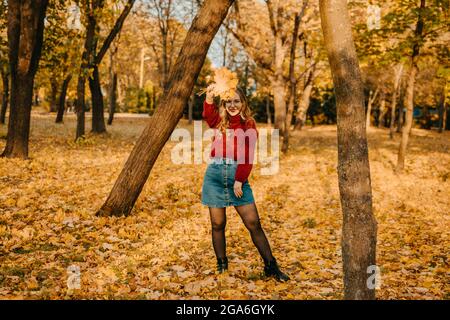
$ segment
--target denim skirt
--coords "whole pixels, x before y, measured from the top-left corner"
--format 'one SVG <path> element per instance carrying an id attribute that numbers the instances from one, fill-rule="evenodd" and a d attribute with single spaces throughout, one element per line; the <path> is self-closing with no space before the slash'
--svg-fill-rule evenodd
<path id="1" fill-rule="evenodd" d="M 234 179 L 237 167 L 237 161 L 229 158 L 212 158 L 213 162 L 208 165 L 203 181 L 201 202 L 204 206 L 221 208 L 231 206 L 237 206 L 247 204 L 254 203 L 253 192 L 247 179 L 242 185 L 242 190 L 243 194 L 241 198 L 238 198 L 234 193 Z"/>

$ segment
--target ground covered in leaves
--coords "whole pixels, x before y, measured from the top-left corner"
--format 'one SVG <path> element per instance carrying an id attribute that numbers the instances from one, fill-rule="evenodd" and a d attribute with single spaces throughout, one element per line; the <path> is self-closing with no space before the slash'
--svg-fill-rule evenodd
<path id="1" fill-rule="evenodd" d="M 335 126 L 310 127 L 293 135 L 290 153 L 281 157 L 279 174 L 271 176 L 260 175 L 260 165 L 255 165 L 250 179 L 263 225 L 277 260 L 293 280 L 281 284 L 261 276 L 263 264 L 244 226 L 233 207 L 227 209 L 227 249 L 230 272 L 219 276 L 215 274 L 215 258 L 211 242 L 208 209 L 200 204 L 202 180 L 206 164 L 176 165 L 171 162 L 170 152 L 176 142 L 169 142 L 159 157 L 131 215 L 127 217 L 98 218 L 93 215 L 105 200 L 146 121 L 146 117 L 119 116 L 105 135 L 88 137 L 74 144 L 75 122 L 73 115 L 67 116 L 64 124 L 54 124 L 54 116 L 33 113 L 29 160 L 0 159 L 0 299 L 109 299 L 339 299 L 343 297 L 342 266 L 340 247 L 342 215 L 340 209 L 336 168 L 337 156 Z M 381 270 L 381 287 L 376 294 L 379 299 L 449 299 L 450 197 L 450 134 L 413 129 L 405 172 L 396 176 L 393 171 L 400 135 L 390 140 L 386 129 L 370 129 L 369 137 L 374 209 L 378 224 L 377 262 Z M 68 280 L 75 269 L 80 270 L 80 290 L 67 285 Z M 0 149 L 5 147 L 6 125 L 0 127 Z M 179 126 L 188 128 L 187 122 L 182 119 Z"/>

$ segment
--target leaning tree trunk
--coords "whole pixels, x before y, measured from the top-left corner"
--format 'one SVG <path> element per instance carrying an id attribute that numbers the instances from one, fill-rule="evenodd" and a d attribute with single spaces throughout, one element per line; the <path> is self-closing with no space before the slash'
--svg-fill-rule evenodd
<path id="1" fill-rule="evenodd" d="M 2 82 L 3 86 L 2 99 L 2 103 L 0 113 L 0 122 L 1 124 L 5 124 L 6 113 L 9 100 L 9 73 L 7 72 L 2 72 Z"/>
<path id="2" fill-rule="evenodd" d="M 193 95 L 192 93 L 188 103 L 188 123 L 189 125 L 192 124 L 193 118 L 193 110 L 195 99 L 194 93 Z"/>
<path id="3" fill-rule="evenodd" d="M 372 212 L 372 203 L 371 184 L 365 123 L 363 86 L 355 48 L 353 40 L 351 27 L 346 0 L 320 0 L 320 12 L 323 32 L 335 88 L 337 111 L 338 163 L 339 187 L 343 214 L 342 251 L 344 274 L 344 299 L 375 299 L 375 288 L 368 285 L 368 275 L 369 267 L 376 265 L 376 249 L 377 227 L 375 218 Z"/>
<path id="4" fill-rule="evenodd" d="M 417 59 L 419 55 L 420 46 L 422 45 L 420 40 L 422 36 L 424 25 L 423 15 L 425 7 L 426 2 L 425 0 L 421 0 L 417 22 L 415 32 L 415 41 L 413 45 L 413 49 L 411 57 L 411 66 L 410 73 L 408 79 L 408 83 L 406 91 L 406 108 L 405 123 L 402 132 L 402 137 L 398 153 L 397 165 L 395 171 L 400 172 L 404 169 L 405 157 L 410 133 L 412 126 L 413 120 L 414 98 L 414 92 L 416 76 L 418 72 Z"/>
<path id="5" fill-rule="evenodd" d="M 15 157 L 24 159 L 28 158 L 28 148 L 33 90 L 34 79 L 38 66 L 42 48 L 45 15 L 48 2 L 47 0 L 24 0 L 20 1 L 8 1 L 8 35 L 9 57 L 11 77 L 11 96 L 7 140 L 6 146 L 1 156 L 11 158 Z"/>
<path id="6" fill-rule="evenodd" d="M 62 86 L 59 98 L 57 116 L 55 122 L 58 123 L 62 123 L 63 121 L 63 115 L 64 115 L 66 99 L 68 86 L 71 80 L 72 76 L 73 75 L 68 75 L 64 80 Z"/>
<path id="7" fill-rule="evenodd" d="M 158 106 L 138 140 L 106 201 L 96 214 L 101 216 L 122 215 L 129 215 L 144 185 L 159 154 L 182 116 L 183 111 L 205 59 L 207 52 L 212 41 L 234 0 L 206 0 L 193 22 L 185 40 L 177 60 L 171 71 L 167 87 Z"/>

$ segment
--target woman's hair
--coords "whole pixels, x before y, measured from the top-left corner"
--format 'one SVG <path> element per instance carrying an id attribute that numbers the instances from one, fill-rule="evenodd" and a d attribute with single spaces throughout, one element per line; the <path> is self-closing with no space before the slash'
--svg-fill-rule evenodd
<path id="1" fill-rule="evenodd" d="M 251 120 L 255 121 L 252 115 L 252 112 L 250 108 L 246 97 L 242 89 L 238 87 L 236 90 L 240 98 L 242 104 L 240 112 L 240 114 L 242 121 L 247 121 Z M 224 133 L 226 132 L 226 130 L 229 126 L 230 115 L 228 113 L 225 106 L 225 100 L 221 100 L 219 106 L 219 112 L 222 120 L 221 121 L 217 126 L 220 131 Z"/>

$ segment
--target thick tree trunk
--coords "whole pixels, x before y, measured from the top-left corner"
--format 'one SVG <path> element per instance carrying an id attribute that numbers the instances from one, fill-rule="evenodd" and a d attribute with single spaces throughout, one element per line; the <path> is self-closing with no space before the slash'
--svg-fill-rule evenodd
<path id="1" fill-rule="evenodd" d="M 6 146 L 1 156 L 11 158 L 15 157 L 24 159 L 28 158 L 28 148 L 31 112 L 34 78 L 37 70 L 42 48 L 45 14 L 48 2 L 47 0 L 25 0 L 21 1 L 8 1 L 8 35 L 9 57 L 11 76 L 11 96 L 7 140 Z"/>
<path id="2" fill-rule="evenodd" d="M 93 72 L 92 77 L 88 78 L 92 101 L 92 125 L 91 132 L 96 133 L 102 133 L 106 132 L 106 128 L 104 116 L 104 107 L 103 96 L 101 90 L 101 86 L 99 76 L 98 64 L 93 67 Z"/>
<path id="3" fill-rule="evenodd" d="M 354 45 L 346 0 L 320 0 L 320 10 L 323 33 L 335 87 L 337 110 L 338 164 L 339 187 L 343 214 L 342 253 L 344 272 L 344 299 L 375 299 L 375 287 L 369 284 L 368 277 L 370 268 L 376 266 L 376 249 L 377 227 L 376 221 L 372 211 L 372 203 L 371 184 L 365 123 L 363 87 L 356 52 Z"/>
<path id="4" fill-rule="evenodd" d="M 5 125 L 5 121 L 7 108 L 9 101 L 9 72 L 4 71 L 3 73 L 2 71 L 2 82 L 3 86 L 2 99 L 2 103 L 0 113 L 0 123 Z"/>
<path id="5" fill-rule="evenodd" d="M 64 80 L 62 86 L 59 98 L 57 116 L 55 122 L 58 123 L 62 123 L 63 121 L 63 116 L 65 111 L 65 107 L 67 91 L 70 82 L 72 78 L 72 75 L 68 75 Z"/>
<path id="6" fill-rule="evenodd" d="M 419 50 L 421 45 L 420 38 L 422 38 L 422 34 L 424 25 L 423 16 L 423 12 L 425 8 L 426 2 L 425 0 L 421 0 L 417 22 L 415 31 L 415 35 L 416 39 L 413 45 L 413 49 L 411 57 L 411 66 L 410 73 L 408 79 L 408 83 L 406 91 L 406 108 L 405 123 L 402 132 L 402 137 L 398 153 L 398 158 L 397 165 L 395 171 L 400 173 L 404 168 L 407 147 L 413 120 L 414 98 L 414 92 L 416 76 L 418 72 L 417 59 L 419 55 Z"/>
<path id="7" fill-rule="evenodd" d="M 114 73 L 112 78 L 112 82 L 110 90 L 109 105 L 109 112 L 108 125 L 112 125 L 113 120 L 117 102 L 116 96 L 117 88 L 117 73 Z"/>
<path id="8" fill-rule="evenodd" d="M 144 185 L 159 154 L 182 116 L 183 111 L 205 59 L 207 52 L 212 41 L 234 0 L 206 0 L 193 22 L 184 42 L 176 63 L 172 69 L 169 79 L 167 88 L 158 107 L 138 140 L 106 201 L 96 215 L 129 215 Z"/>
<path id="9" fill-rule="evenodd" d="M 390 137 L 392 140 L 394 136 L 395 126 L 395 120 L 396 110 L 397 96 L 399 88 L 399 86 L 403 71 L 403 63 L 400 63 L 397 69 L 396 68 L 395 76 L 393 92 L 391 106 L 391 112 L 390 133 Z M 400 113 L 399 116 L 399 120 L 397 121 L 400 121 Z"/>

